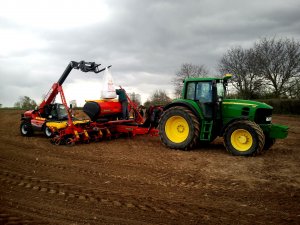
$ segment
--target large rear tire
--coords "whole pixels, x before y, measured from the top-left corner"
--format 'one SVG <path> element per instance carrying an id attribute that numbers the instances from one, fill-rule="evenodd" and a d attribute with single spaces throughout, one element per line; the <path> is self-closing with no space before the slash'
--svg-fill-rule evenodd
<path id="1" fill-rule="evenodd" d="M 28 121 L 22 121 L 20 127 L 20 131 L 22 136 L 26 136 L 28 137 L 33 135 L 33 129 L 31 123 Z"/>
<path id="2" fill-rule="evenodd" d="M 159 135 L 161 140 L 164 145 L 170 148 L 175 149 L 188 150 L 196 146 L 199 140 L 200 128 L 199 122 L 196 116 L 192 112 L 192 111 L 184 107 L 177 106 L 164 111 L 160 119 L 159 124 Z"/>
<path id="3" fill-rule="evenodd" d="M 228 152 L 229 152 L 233 155 L 240 156 L 254 156 L 261 153 L 263 149 L 265 142 L 265 137 L 263 132 L 261 128 L 255 123 L 251 121 L 244 120 L 234 122 L 228 126 L 223 135 L 224 139 L 224 144 Z"/>

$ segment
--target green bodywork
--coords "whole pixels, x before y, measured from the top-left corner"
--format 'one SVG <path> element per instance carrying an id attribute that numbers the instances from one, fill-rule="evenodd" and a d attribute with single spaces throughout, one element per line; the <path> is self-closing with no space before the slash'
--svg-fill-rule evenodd
<path id="1" fill-rule="evenodd" d="M 288 135 L 288 126 L 276 124 L 259 124 L 262 129 L 266 135 L 267 134 L 270 138 L 279 139 L 283 139 L 287 137 Z"/>
<path id="2" fill-rule="evenodd" d="M 227 126 L 233 122 L 239 120 L 247 119 L 248 120 L 253 121 L 259 125 L 263 131 L 266 137 L 274 139 L 282 139 L 287 137 L 288 133 L 288 127 L 283 125 L 273 124 L 271 123 L 272 115 L 272 107 L 264 103 L 255 101 L 236 99 L 224 99 L 225 96 L 227 81 L 231 77 L 229 76 L 221 78 L 189 78 L 185 79 L 181 97 L 180 99 L 176 99 L 166 107 L 166 109 L 175 106 L 183 106 L 188 108 L 198 117 L 201 124 L 200 140 L 205 141 L 212 141 L 217 136 L 222 136 Z M 204 82 L 209 83 L 212 90 L 211 102 L 201 103 L 199 91 L 197 90 L 198 84 Z M 204 111 L 215 112 L 208 115 Z M 193 89 L 195 85 L 195 92 L 191 92 Z M 191 83 L 195 83 L 192 86 Z M 194 95 L 194 97 L 190 97 Z"/>
<path id="3" fill-rule="evenodd" d="M 232 99 L 224 99 L 222 102 L 222 111 L 223 119 L 225 124 L 231 120 L 232 119 L 237 118 L 243 115 L 242 113 L 245 108 L 248 112 L 248 119 L 252 121 L 254 120 L 256 110 L 259 108 L 268 109 L 273 109 L 272 107 L 264 103 L 253 101 L 248 100 Z"/>
<path id="4" fill-rule="evenodd" d="M 265 103 L 255 101 L 235 99 L 224 99 L 221 104 L 222 104 L 222 111 L 223 125 L 227 126 L 226 125 L 237 118 L 245 118 L 255 122 L 256 117 L 257 113 L 260 113 L 256 110 L 266 109 L 272 111 L 273 107 Z M 271 138 L 278 139 L 283 139 L 287 137 L 288 133 L 288 127 L 283 125 L 276 124 L 272 124 L 271 121 L 266 121 L 266 120 L 261 122 L 257 124 L 263 129 L 265 135 Z M 245 109 L 249 110 L 249 114 L 246 116 L 242 115 L 244 111 L 245 113 Z M 268 117 L 272 116 L 271 112 Z"/>

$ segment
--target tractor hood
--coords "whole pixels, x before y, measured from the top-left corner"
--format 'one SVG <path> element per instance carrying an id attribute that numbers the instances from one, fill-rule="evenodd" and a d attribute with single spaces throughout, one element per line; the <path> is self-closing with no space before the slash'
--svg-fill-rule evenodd
<path id="1" fill-rule="evenodd" d="M 222 103 L 224 106 L 226 105 L 235 107 L 240 108 L 248 107 L 249 108 L 260 108 L 269 109 L 273 109 L 273 107 L 265 103 L 261 102 L 253 101 L 249 100 L 235 99 L 224 99 Z"/>
<path id="2" fill-rule="evenodd" d="M 261 102 L 247 100 L 233 99 L 224 99 L 222 103 L 222 116 L 225 123 L 229 122 L 233 119 L 242 118 L 247 118 L 252 121 L 254 121 L 259 124 L 269 122 L 271 121 L 272 111 L 273 108 L 271 106 Z"/>

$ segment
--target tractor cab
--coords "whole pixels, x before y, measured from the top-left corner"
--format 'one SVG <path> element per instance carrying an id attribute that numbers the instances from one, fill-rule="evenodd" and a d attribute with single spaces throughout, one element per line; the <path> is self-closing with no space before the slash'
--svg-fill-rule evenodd
<path id="1" fill-rule="evenodd" d="M 210 119 L 215 118 L 219 118 L 220 104 L 225 97 L 226 87 L 227 83 L 224 79 L 218 78 L 187 78 L 184 83 L 184 87 L 182 93 L 182 99 L 185 99 L 193 101 L 197 103 L 198 107 L 200 107 L 204 118 Z"/>
<path id="2" fill-rule="evenodd" d="M 44 112 L 42 116 L 47 120 L 56 121 L 67 120 L 68 118 L 68 114 L 66 109 L 64 105 L 59 103 L 53 103 L 55 104 L 50 104 L 45 106 L 44 108 Z"/>

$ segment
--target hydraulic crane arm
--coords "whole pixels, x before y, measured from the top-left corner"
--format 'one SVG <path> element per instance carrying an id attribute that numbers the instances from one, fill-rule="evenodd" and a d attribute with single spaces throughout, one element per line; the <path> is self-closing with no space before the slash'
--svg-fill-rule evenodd
<path id="1" fill-rule="evenodd" d="M 40 104 L 39 109 L 39 110 L 41 114 L 44 110 L 44 107 L 49 104 L 54 100 L 59 91 L 59 87 L 62 86 L 62 85 L 72 70 L 73 69 L 78 69 L 82 71 L 83 72 L 91 72 L 98 73 L 103 71 L 107 68 L 99 69 L 98 67 L 102 64 L 97 64 L 94 62 L 89 62 L 81 61 L 79 62 L 71 61 L 68 65 L 63 73 L 57 82 L 53 84 L 51 88 L 45 97 L 42 103 Z M 112 67 L 111 66 L 111 65 L 107 67 L 108 68 Z"/>

